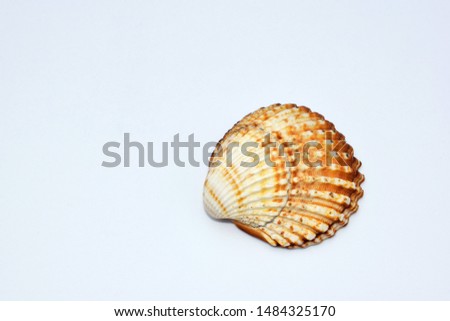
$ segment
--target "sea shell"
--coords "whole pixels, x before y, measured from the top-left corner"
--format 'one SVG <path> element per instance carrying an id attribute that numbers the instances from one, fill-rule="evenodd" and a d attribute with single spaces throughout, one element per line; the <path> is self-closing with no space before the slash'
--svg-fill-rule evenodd
<path id="1" fill-rule="evenodd" d="M 345 137 L 335 129 L 334 125 L 322 116 L 306 107 L 293 104 L 275 104 L 250 113 L 232 127 L 217 145 L 210 159 L 209 170 L 205 181 L 203 198 L 206 211 L 212 218 L 230 220 L 242 230 L 265 241 L 271 245 L 289 248 L 308 247 L 334 235 L 336 231 L 348 223 L 350 215 L 357 211 L 359 199 L 364 195 L 360 186 L 365 177 L 358 171 L 362 163 L 353 156 L 353 148 L 345 142 Z"/>

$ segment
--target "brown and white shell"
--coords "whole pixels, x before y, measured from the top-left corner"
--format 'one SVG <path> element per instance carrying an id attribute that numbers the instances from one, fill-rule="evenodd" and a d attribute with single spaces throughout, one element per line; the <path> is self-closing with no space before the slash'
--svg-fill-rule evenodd
<path id="1" fill-rule="evenodd" d="M 273 246 L 280 246 L 288 248 L 305 247 L 316 244 L 334 235 L 336 231 L 348 223 L 350 215 L 357 211 L 359 199 L 364 195 L 360 186 L 365 177 L 358 171 L 362 163 L 353 156 L 353 148 L 346 143 L 344 136 L 335 129 L 334 125 L 319 114 L 306 107 L 293 104 L 275 104 L 250 113 L 232 127 L 217 145 L 210 159 L 209 170 L 204 186 L 204 203 L 206 211 L 214 218 L 230 220 L 242 230 L 265 241 Z"/>

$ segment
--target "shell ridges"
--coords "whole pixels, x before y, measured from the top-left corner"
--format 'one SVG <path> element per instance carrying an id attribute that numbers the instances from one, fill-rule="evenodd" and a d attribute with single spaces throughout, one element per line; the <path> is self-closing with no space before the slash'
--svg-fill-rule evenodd
<path id="1" fill-rule="evenodd" d="M 238 228 L 274 246 L 289 248 L 303 248 L 320 243 L 324 240 L 333 236 L 341 228 L 348 224 L 350 216 L 357 211 L 359 199 L 364 195 L 361 185 L 365 178 L 359 171 L 362 163 L 354 157 L 353 149 L 345 140 L 345 136 L 336 130 L 334 125 L 319 114 L 311 111 L 308 107 L 291 104 L 274 104 L 267 107 L 263 107 L 247 115 L 230 129 L 219 142 L 211 156 L 209 170 L 204 186 L 204 203 L 206 211 L 214 218 L 232 221 Z"/>

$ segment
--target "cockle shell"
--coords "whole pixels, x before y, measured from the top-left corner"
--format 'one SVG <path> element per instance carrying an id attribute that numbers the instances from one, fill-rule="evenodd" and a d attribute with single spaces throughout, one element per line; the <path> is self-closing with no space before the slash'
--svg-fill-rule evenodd
<path id="1" fill-rule="evenodd" d="M 344 136 L 335 129 L 334 125 L 319 114 L 306 107 L 293 104 L 276 104 L 258 110 L 246 116 L 232 127 L 217 145 L 210 159 L 209 169 L 204 186 L 204 204 L 207 212 L 212 218 L 230 220 L 242 230 L 265 241 L 273 246 L 280 246 L 288 248 L 305 247 L 316 244 L 334 235 L 336 231 L 348 223 L 350 215 L 357 211 L 359 198 L 364 194 L 361 185 L 365 178 L 358 170 L 362 163 L 353 156 L 353 148 L 346 143 Z"/>

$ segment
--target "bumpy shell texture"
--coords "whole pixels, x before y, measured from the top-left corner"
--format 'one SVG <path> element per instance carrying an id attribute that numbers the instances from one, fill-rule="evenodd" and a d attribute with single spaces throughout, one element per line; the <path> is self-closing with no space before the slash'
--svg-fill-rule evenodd
<path id="1" fill-rule="evenodd" d="M 303 248 L 319 243 L 335 234 L 339 229 L 347 224 L 351 215 L 358 209 L 358 200 L 364 195 L 360 186 L 365 177 L 358 171 L 362 163 L 354 157 L 352 147 L 346 143 L 344 136 L 335 129 L 334 125 L 322 116 L 306 107 L 293 104 L 276 104 L 258 110 L 246 116 L 229 130 L 217 145 L 211 157 L 203 195 L 205 209 L 212 218 L 230 220 L 242 230 L 265 241 L 271 245 L 289 248 Z"/>

